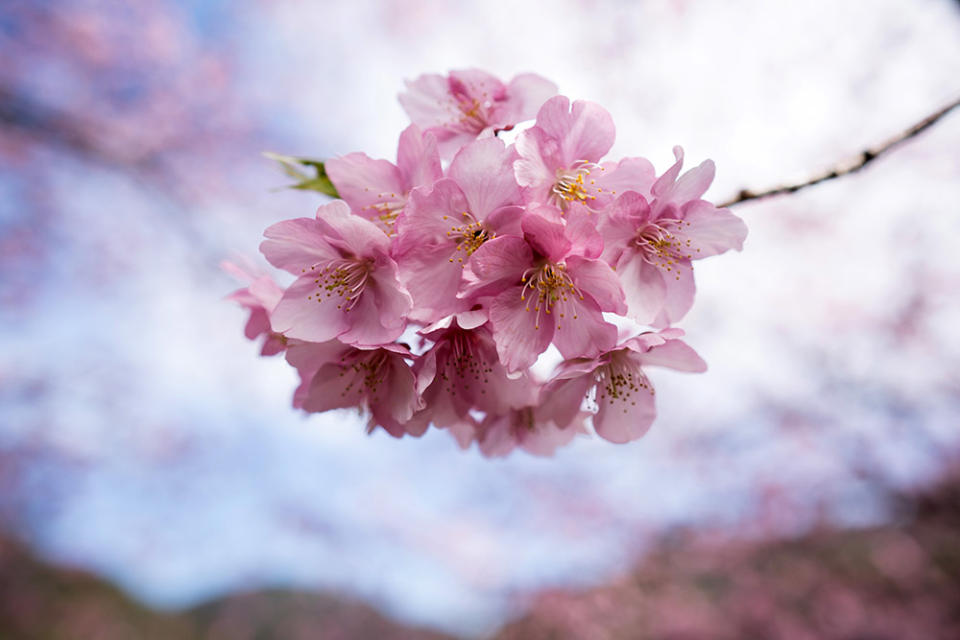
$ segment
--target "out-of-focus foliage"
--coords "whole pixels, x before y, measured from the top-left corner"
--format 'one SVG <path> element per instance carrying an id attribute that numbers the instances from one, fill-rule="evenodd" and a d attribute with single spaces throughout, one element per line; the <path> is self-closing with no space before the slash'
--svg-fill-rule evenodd
<path id="1" fill-rule="evenodd" d="M 874 640 L 934 640 L 960 637 L 960 474 L 955 474 L 930 490 L 898 497 L 900 523 L 888 526 L 846 531 L 824 526 L 802 537 L 777 541 L 748 541 L 712 536 L 707 532 L 680 532 L 670 535 L 632 571 L 607 585 L 581 592 L 550 591 L 535 597 L 530 613 L 503 628 L 495 637 L 499 640 L 709 638 L 714 640 L 752 638 L 776 640 L 870 638 Z M 46 566 L 13 540 L 0 538 L 0 637 L 7 639 L 193 639 L 282 638 L 286 639 L 369 638 L 439 639 L 450 637 L 393 623 L 367 606 L 340 597 L 292 591 L 270 590 L 222 598 L 178 614 L 155 613 L 131 601 L 112 587 L 86 573 Z"/>
<path id="2" fill-rule="evenodd" d="M 879 640 L 924 640 L 960 638 L 960 474 L 956 473 L 929 491 L 898 497 L 901 524 L 858 530 L 845 531 L 823 527 L 796 539 L 748 541 L 711 536 L 708 531 L 672 533 L 633 570 L 612 583 L 583 592 L 553 590 L 536 596 L 530 612 L 497 635 L 498 640 L 545 640 L 549 638 L 643 639 L 683 638 L 797 640 L 836 640 L 856 638 Z"/>
<path id="3" fill-rule="evenodd" d="M 210 602 L 181 613 L 158 613 L 136 603 L 108 583 L 83 571 L 52 567 L 35 558 L 27 549 L 10 539 L 0 537 L 0 638 L 7 640 L 75 640 L 81 638 L 104 640 L 229 640 L 277 638 L 287 640 L 343 640 L 357 638 L 377 638 L 404 640 L 443 640 L 447 635 L 405 626 L 387 619 L 372 607 L 332 595 L 312 594 L 275 590 L 236 595 Z"/>
<path id="4" fill-rule="evenodd" d="M 285 174 L 297 181 L 288 188 L 316 191 L 335 198 L 339 197 L 337 190 L 328 176 L 323 161 L 307 158 L 291 156 L 270 152 L 264 152 L 263 156 L 279 162 Z M 303 168 L 312 170 L 314 175 L 303 172 Z"/>

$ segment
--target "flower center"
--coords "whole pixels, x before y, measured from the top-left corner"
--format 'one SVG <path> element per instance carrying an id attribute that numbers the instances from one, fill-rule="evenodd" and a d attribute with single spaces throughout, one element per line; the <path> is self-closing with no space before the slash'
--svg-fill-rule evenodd
<path id="1" fill-rule="evenodd" d="M 466 256 L 451 256 L 448 261 L 463 263 L 465 258 L 469 257 L 488 240 L 494 238 L 496 234 L 488 229 L 465 210 L 461 215 L 463 216 L 463 225 L 453 226 L 445 234 L 456 242 L 456 251 L 463 251 Z M 449 216 L 444 216 L 445 220 Z"/>
<path id="2" fill-rule="evenodd" d="M 449 392 L 455 395 L 458 388 L 465 390 L 469 389 L 471 380 L 474 382 L 487 383 L 487 376 L 492 370 L 488 363 L 477 350 L 476 339 L 470 332 L 462 331 L 457 331 L 449 338 L 449 345 L 450 349 L 443 370 L 440 374 L 441 378 L 447 383 Z"/>
<path id="3" fill-rule="evenodd" d="M 689 261 L 693 258 L 691 240 L 676 232 L 684 225 L 690 226 L 690 222 L 669 218 L 660 218 L 655 222 L 651 222 L 638 229 L 632 244 L 639 252 L 643 260 L 668 272 L 677 272 L 683 267 L 689 268 Z"/>
<path id="4" fill-rule="evenodd" d="M 643 388 L 653 396 L 655 392 L 651 383 L 645 374 L 629 355 L 621 350 L 611 354 L 609 363 L 595 370 L 595 378 L 597 383 L 596 392 L 596 402 L 605 401 L 612 403 L 622 402 L 626 413 L 626 404 L 635 405 L 636 401 L 631 398 Z"/>
<path id="5" fill-rule="evenodd" d="M 332 298 L 338 308 L 346 312 L 351 310 L 356 304 L 363 292 L 369 276 L 373 269 L 371 260 L 354 258 L 338 258 L 324 264 L 320 263 L 310 267 L 311 275 L 315 276 L 314 282 L 318 290 L 313 294 L 307 296 L 307 300 L 314 299 L 319 303 L 323 302 L 325 298 Z"/>
<path id="6" fill-rule="evenodd" d="M 563 264 L 548 262 L 540 266 L 532 267 L 523 273 L 521 280 L 523 286 L 521 292 L 521 300 L 527 301 L 525 311 L 531 311 L 529 297 L 533 298 L 534 307 L 532 311 L 536 313 L 535 329 L 539 329 L 540 324 L 541 312 L 547 315 L 551 314 L 555 306 L 559 306 L 558 313 L 559 318 L 566 318 L 565 308 L 567 302 L 574 297 L 583 301 L 583 295 L 566 272 Z M 578 319 L 575 307 L 572 318 Z M 561 328 L 559 319 L 556 328 Z"/>
<path id="7" fill-rule="evenodd" d="M 342 377 L 351 374 L 341 393 L 344 398 L 356 393 L 358 402 L 365 395 L 369 396 L 371 402 L 377 402 L 376 394 L 386 380 L 389 371 L 387 353 L 380 349 L 371 351 L 368 355 L 357 353 L 355 358 L 350 361 L 341 363 L 341 370 L 339 374 Z"/>
<path id="8" fill-rule="evenodd" d="M 604 170 L 599 165 L 586 161 L 576 161 L 571 169 L 558 169 L 556 173 L 557 180 L 551 189 L 551 202 L 565 212 L 570 202 L 585 204 L 589 201 L 596 200 L 596 196 L 589 193 L 592 189 L 598 193 L 602 190 L 595 186 L 595 180 L 588 178 L 592 170 Z"/>
<path id="9" fill-rule="evenodd" d="M 399 215 L 402 211 L 406 203 L 405 196 L 394 193 L 382 193 L 377 196 L 385 200 L 372 204 L 368 205 L 363 209 L 372 209 L 375 213 L 371 220 L 379 225 L 382 230 L 389 236 L 394 235 L 395 231 L 394 226 Z"/>

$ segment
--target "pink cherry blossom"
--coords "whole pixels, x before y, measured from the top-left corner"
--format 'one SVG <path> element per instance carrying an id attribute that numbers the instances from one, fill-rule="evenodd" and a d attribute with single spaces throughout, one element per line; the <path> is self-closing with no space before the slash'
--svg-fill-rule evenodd
<path id="1" fill-rule="evenodd" d="M 495 131 L 509 129 L 518 123 L 533 118 L 543 102 L 557 93 L 557 86 L 536 74 L 520 74 L 506 84 L 484 71 L 469 69 L 451 72 L 447 77 L 436 74 L 425 74 L 412 81 L 406 81 L 407 91 L 399 96 L 400 103 L 414 123 L 437 136 L 446 157 L 450 158 L 460 146 L 480 137 L 492 135 Z"/>
<path id="2" fill-rule="evenodd" d="M 574 358 L 561 363 L 543 391 L 543 403 L 547 410 L 544 415 L 562 427 L 575 420 L 579 414 L 583 400 L 588 399 L 596 413 L 593 419 L 594 429 L 598 435 L 613 442 L 623 443 L 642 437 L 649 429 L 656 415 L 653 386 L 642 367 L 649 366 L 661 366 L 688 372 L 701 372 L 706 370 L 706 363 L 680 338 L 684 335 L 681 329 L 667 329 L 658 333 L 648 332 L 627 340 L 615 348 L 595 358 Z"/>
<path id="3" fill-rule="evenodd" d="M 616 340 L 616 328 L 602 318 L 602 311 L 622 313 L 626 310 L 623 292 L 614 273 L 607 264 L 597 259 L 601 245 L 575 246 L 557 211 L 547 208 L 526 212 L 522 220 L 523 237 L 507 236 L 489 241 L 474 253 L 473 264 L 476 282 L 466 295 L 478 299 L 493 295 L 489 304 L 491 324 L 500 359 L 511 373 L 530 366 L 552 341 L 565 357 L 594 356 L 613 346 Z"/>
<path id="4" fill-rule="evenodd" d="M 301 218 L 281 222 L 267 228 L 261 250 L 271 264 L 299 276 L 286 290 L 270 317 L 274 329 L 288 337 L 313 342 L 322 342 L 336 338 L 345 343 L 360 346 L 374 346 L 391 342 L 401 334 L 412 306 L 412 299 L 399 281 L 396 264 L 389 255 L 389 240 L 372 222 L 352 214 L 345 202 L 335 201 L 318 208 L 316 219 Z"/>
<path id="5" fill-rule="evenodd" d="M 250 283 L 247 287 L 239 289 L 227 297 L 251 312 L 245 327 L 244 334 L 249 340 L 255 340 L 262 335 L 266 336 L 261 349 L 261 355 L 270 356 L 282 352 L 286 347 L 286 338 L 281 334 L 273 331 L 270 323 L 269 314 L 276 306 L 283 294 L 283 290 L 269 275 L 258 275 L 232 262 L 224 261 L 221 266 L 226 271 L 239 279 Z"/>
<path id="6" fill-rule="evenodd" d="M 400 265 L 401 279 L 413 296 L 417 311 L 415 318 L 431 322 L 452 312 L 457 304 L 456 296 L 466 261 L 486 241 L 504 233 L 520 233 L 520 217 L 522 212 L 519 189 L 514 180 L 512 166 L 516 154 L 499 139 L 491 138 L 468 143 L 454 158 L 448 172 L 449 177 L 436 182 L 430 191 L 423 190 L 413 193 L 407 210 L 398 221 L 398 238 L 394 253 Z"/>
<path id="7" fill-rule="evenodd" d="M 644 158 L 629 158 L 617 163 L 600 163 L 602 159 L 612 146 L 615 138 L 615 127 L 610 114 L 598 104 L 585 101 L 575 101 L 571 104 L 567 97 L 558 95 L 547 101 L 538 112 L 535 126 L 523 132 L 515 143 L 520 157 L 514 165 L 517 183 L 525 188 L 525 198 L 528 202 L 554 205 L 565 211 L 572 205 L 579 204 L 594 209 L 604 208 L 618 191 L 647 189 L 653 184 L 654 174 L 652 165 Z"/>
<path id="8" fill-rule="evenodd" d="M 630 192 L 621 194 L 599 224 L 604 240 L 604 259 L 615 268 L 625 290 L 629 317 L 641 323 L 666 326 L 681 319 L 692 307 L 695 290 L 692 261 L 734 249 L 741 250 L 747 229 L 741 220 L 726 209 L 719 209 L 700 198 L 713 178 L 713 162 L 707 161 L 676 180 L 682 164 L 682 149 L 675 149 L 677 163 L 652 185 L 653 201 L 650 205 L 642 195 Z"/>
<path id="9" fill-rule="evenodd" d="M 359 151 L 345 156 L 329 159 L 325 164 L 326 171 L 341 197 L 350 205 L 354 212 L 378 224 L 388 235 L 392 234 L 396 219 L 405 206 L 411 191 L 418 187 L 427 187 L 443 176 L 435 136 L 430 133 L 424 133 L 415 125 L 411 125 L 400 135 L 396 165 L 386 160 L 376 160 Z"/>
<path id="10" fill-rule="evenodd" d="M 322 412 L 334 409 L 355 407 L 366 408 L 370 413 L 368 432 L 379 426 L 395 437 L 402 437 L 405 433 L 419 437 L 424 430 L 409 429 L 411 417 L 422 405 L 416 389 L 416 379 L 406 360 L 412 358 L 412 354 L 403 346 L 391 344 L 371 349 L 360 349 L 337 342 L 313 343 L 295 341 L 291 343 L 287 351 L 287 360 L 300 374 L 301 384 L 294 396 L 294 406 L 309 412 Z"/>
<path id="11" fill-rule="evenodd" d="M 251 312 L 245 332 L 252 338 L 267 335 L 263 354 L 282 351 L 301 376 L 292 404 L 310 413 L 355 406 L 369 413 L 368 429 L 382 427 L 394 436 L 423 434 L 430 426 L 448 431 L 464 449 L 476 442 L 483 455 L 500 456 L 517 448 L 545 456 L 585 431 L 590 417 L 599 436 L 618 443 L 641 437 L 650 427 L 656 412 L 646 367 L 656 365 L 701 372 L 706 366 L 675 329 L 639 334 L 608 315 L 621 315 L 662 330 L 689 311 L 695 291 L 691 261 L 741 247 L 747 230 L 738 218 L 702 199 L 715 171 L 710 160 L 681 176 L 683 153 L 677 146 L 675 164 L 659 177 L 644 157 L 604 160 L 616 137 L 611 115 L 599 105 L 555 95 L 557 87 L 537 76 L 522 74 L 506 85 L 486 72 L 468 70 L 417 78 L 399 98 L 414 122 L 400 136 L 396 164 L 355 152 L 326 162 L 327 173 L 343 198 L 320 207 L 315 217 L 286 220 L 267 228 L 261 250 L 271 264 L 296 276 L 285 290 L 268 278 L 238 272 L 250 284 L 230 296 Z M 564 359 L 546 384 L 530 369 L 552 344 Z M 536 123 L 509 146 L 495 134 L 535 115 Z M 416 353 L 399 341 L 406 330 L 417 336 Z M 629 332 L 618 340 L 618 324 Z"/>
<path id="12" fill-rule="evenodd" d="M 488 457 L 497 457 L 506 455 L 518 447 L 534 455 L 545 456 L 552 456 L 557 448 L 567 444 L 578 434 L 587 433 L 583 425 L 588 414 L 581 412 L 561 428 L 555 422 L 542 416 L 542 402 L 517 409 L 513 409 L 501 414 L 489 414 L 476 428 L 478 445 L 481 452 Z"/>
<path id="13" fill-rule="evenodd" d="M 489 329 L 486 325 L 470 329 L 463 328 L 452 317 L 424 335 L 435 343 L 420 357 L 414 367 L 417 378 L 417 386 L 426 405 L 430 407 L 430 418 L 435 425 L 441 427 L 453 426 L 465 422 L 472 410 L 487 413 L 501 413 L 513 408 L 524 406 L 533 402 L 538 385 L 525 373 L 511 379 L 498 357 L 495 344 Z"/>

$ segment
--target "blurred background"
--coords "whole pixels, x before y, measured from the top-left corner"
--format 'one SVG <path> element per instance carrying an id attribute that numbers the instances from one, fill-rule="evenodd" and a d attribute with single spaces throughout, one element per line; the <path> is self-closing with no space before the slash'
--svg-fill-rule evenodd
<path id="1" fill-rule="evenodd" d="M 395 99 L 404 82 L 422 73 L 479 66 L 504 78 L 529 70 L 555 80 L 563 94 L 602 103 L 619 127 L 613 156 L 646 155 L 662 172 L 681 143 L 692 166 L 712 157 L 719 174 L 707 197 L 724 201 L 745 187 L 758 189 L 807 177 L 892 136 L 960 95 L 960 4 L 954 0 L 730 1 L 688 0 L 443 3 L 274 0 L 6 0 L 0 7 L 0 636 L 7 638 L 348 638 L 357 637 L 960 638 L 960 152 L 960 113 L 954 113 L 860 172 L 789 196 L 736 206 L 751 230 L 744 251 L 697 263 L 698 301 L 681 326 L 711 368 L 700 376 L 654 371 L 660 417 L 647 437 L 625 446 L 580 437 L 549 460 L 522 454 L 491 461 L 436 431 L 419 440 L 366 435 L 355 413 L 304 416 L 289 408 L 296 376 L 280 358 L 263 358 L 242 335 L 245 313 L 223 298 L 240 285 L 218 268 L 223 258 L 263 263 L 256 250 L 264 228 L 281 219 L 312 215 L 322 196 L 279 189 L 288 181 L 261 151 L 325 158 L 354 151 L 392 160 L 406 118 Z"/>

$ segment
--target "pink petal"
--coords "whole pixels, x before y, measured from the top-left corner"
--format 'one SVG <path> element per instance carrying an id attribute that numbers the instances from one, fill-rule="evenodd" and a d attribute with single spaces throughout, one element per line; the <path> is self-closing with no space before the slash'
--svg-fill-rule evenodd
<path id="1" fill-rule="evenodd" d="M 512 148 L 506 147 L 502 141 L 495 137 L 475 141 L 463 147 L 454 158 L 447 174 L 459 184 L 469 204 L 469 209 L 477 219 L 482 219 L 495 209 L 510 204 L 520 204 L 520 192 L 514 177 L 513 165 L 516 155 Z"/>
<path id="2" fill-rule="evenodd" d="M 298 218 L 277 223 L 267 228 L 264 233 L 267 239 L 260 246 L 260 250 L 269 262 L 276 267 L 298 275 L 308 270 L 316 264 L 340 257 L 339 253 L 329 243 L 322 227 L 314 220 L 306 218 Z M 345 207 L 345 203 L 339 203 Z"/>
<path id="3" fill-rule="evenodd" d="M 510 124 L 514 124 L 535 118 L 538 111 L 545 101 L 557 94 L 558 88 L 554 83 L 538 75 L 530 73 L 516 75 L 507 86 L 507 91 L 509 98 L 509 108 L 505 108 L 500 120 Z"/>
<path id="4" fill-rule="evenodd" d="M 364 377 L 365 373 L 362 369 L 358 371 L 351 366 L 338 363 L 327 363 L 320 367 L 312 378 L 301 405 L 303 409 L 309 412 L 323 412 L 334 409 L 361 406 L 366 396 L 366 389 L 364 385 Z"/>
<path id="5" fill-rule="evenodd" d="M 398 241 L 396 252 L 401 255 L 417 252 L 424 244 L 441 245 L 449 245 L 451 249 L 456 245 L 450 235 L 452 230 L 464 223 L 463 213 L 469 210 L 469 205 L 458 183 L 451 179 L 440 179 L 428 190 L 419 190 L 412 193 L 406 210 L 397 222 Z"/>
<path id="6" fill-rule="evenodd" d="M 316 216 L 318 226 L 329 244 L 341 250 L 346 255 L 365 256 L 386 255 L 390 249 L 390 241 L 376 224 L 364 218 L 352 214 L 342 201 L 335 201 L 318 208 Z"/>
<path id="7" fill-rule="evenodd" d="M 543 315 L 543 310 L 536 311 L 534 307 L 535 301 L 528 296 L 526 300 L 521 299 L 521 287 L 510 287 L 492 300 L 490 307 L 490 320 L 499 358 L 509 373 L 513 373 L 530 367 L 549 345 L 554 334 L 554 322 Z M 545 318 L 541 324 L 539 318 Z"/>
<path id="8" fill-rule="evenodd" d="M 562 260 L 570 251 L 572 244 L 566 234 L 566 229 L 559 215 L 555 215 L 553 207 L 540 207 L 533 210 L 528 210 L 521 219 L 521 226 L 525 238 L 532 248 L 543 256 L 554 262 Z"/>
<path id="9" fill-rule="evenodd" d="M 420 407 L 418 394 L 416 392 L 416 380 L 414 374 L 403 358 L 392 354 L 384 365 L 387 369 L 384 373 L 384 381 L 371 391 L 370 403 L 371 411 L 376 415 L 385 415 L 402 424 L 408 421 Z"/>
<path id="10" fill-rule="evenodd" d="M 598 410 L 593 420 L 596 433 L 603 438 L 614 443 L 625 443 L 640 438 L 648 431 L 656 416 L 656 411 L 653 394 L 650 390 L 643 388 L 621 395 L 617 398 L 612 398 L 600 384 L 597 390 L 597 399 Z"/>
<path id="11" fill-rule="evenodd" d="M 547 136 L 559 141 L 562 166 L 569 168 L 575 163 L 582 161 L 597 163 L 609 150 L 615 141 L 615 126 L 609 113 L 598 104 L 578 100 L 571 105 L 567 97 L 558 95 L 544 103 L 537 115 L 537 127 L 543 130 Z"/>
<path id="12" fill-rule="evenodd" d="M 414 306 L 411 317 L 419 322 L 432 322 L 456 311 L 460 303 L 456 297 L 462 279 L 463 267 L 461 263 L 454 259 L 455 254 L 448 246 L 425 247 L 420 253 L 411 253 L 400 262 L 402 282 L 413 298 Z"/>
<path id="13" fill-rule="evenodd" d="M 498 235 L 522 235 L 521 220 L 525 209 L 520 206 L 509 205 L 494 210 L 488 215 L 484 221 L 486 226 L 490 228 Z"/>
<path id="14" fill-rule="evenodd" d="M 559 156 L 559 144 L 554 140 L 548 139 L 542 131 L 534 127 L 523 132 L 519 135 L 515 145 L 516 150 L 520 158 L 514 162 L 514 175 L 517 182 L 521 187 L 527 188 L 524 194 L 525 201 L 544 203 L 548 201 L 550 190 L 556 179 L 556 170 L 561 167 L 562 160 Z"/>
<path id="15" fill-rule="evenodd" d="M 342 315 L 347 323 L 347 328 L 336 337 L 344 343 L 361 347 L 379 346 L 394 341 L 405 329 L 406 313 L 396 313 L 402 309 L 410 310 L 412 303 L 405 291 L 396 286 L 379 286 L 375 283 L 371 283 L 351 309 L 343 311 Z"/>
<path id="16" fill-rule="evenodd" d="M 606 171 L 600 172 L 590 172 L 605 193 L 618 197 L 622 194 L 630 191 L 645 195 L 649 195 L 656 178 L 655 170 L 651 162 L 645 158 L 634 157 L 622 159 L 619 163 L 609 165 L 605 163 Z"/>
<path id="17" fill-rule="evenodd" d="M 695 168 L 688 171 L 678 179 L 672 190 L 670 200 L 679 203 L 698 199 L 706 192 L 715 177 L 715 165 L 712 160 L 706 160 Z"/>
<path id="18" fill-rule="evenodd" d="M 592 369 L 585 374 L 570 379 L 550 381 L 544 389 L 541 400 L 541 412 L 544 419 L 553 421 L 556 425 L 562 428 L 571 424 L 581 411 L 581 406 L 588 392 L 594 384 L 593 373 Z"/>
<path id="19" fill-rule="evenodd" d="M 627 253 L 621 258 L 616 270 L 623 288 L 628 309 L 627 316 L 642 324 L 650 324 L 663 307 L 666 296 L 666 286 L 663 273 L 660 268 L 648 263 L 639 255 L 635 253 Z"/>
<path id="20" fill-rule="evenodd" d="M 619 279 L 614 271 L 604 262 L 597 260 L 588 260 L 575 256 L 570 256 L 566 261 L 569 273 L 574 283 L 582 293 L 591 297 L 598 303 L 600 310 L 624 315 L 627 310 L 624 293 Z"/>
<path id="21" fill-rule="evenodd" d="M 499 457 L 507 455 L 516 447 L 517 441 L 514 435 L 510 413 L 500 415 L 488 415 L 481 424 L 478 445 L 482 455 L 489 457 Z"/>
<path id="22" fill-rule="evenodd" d="M 399 95 L 399 101 L 413 123 L 424 129 L 431 127 L 443 126 L 451 122 L 455 117 L 459 117 L 459 110 L 449 91 L 447 79 L 443 76 L 436 74 L 423 74 L 413 81 L 405 81 L 407 91 Z"/>
<path id="23" fill-rule="evenodd" d="M 581 300 L 573 295 L 564 302 L 559 302 L 554 305 L 552 316 L 556 324 L 553 341 L 564 358 L 593 357 L 614 347 L 617 339 L 617 326 L 605 321 L 596 303 L 589 296 Z"/>
<path id="24" fill-rule="evenodd" d="M 587 258 L 596 259 L 603 253 L 604 241 L 596 226 L 600 215 L 581 204 L 571 203 L 566 214 L 567 221 L 565 234 L 572 242 L 570 252 Z"/>
<path id="25" fill-rule="evenodd" d="M 667 341 L 662 345 L 653 347 L 645 353 L 636 355 L 643 366 L 660 366 L 686 372 L 699 373 L 707 370 L 707 363 L 688 345 L 679 339 L 672 339 Z"/>
<path id="26" fill-rule="evenodd" d="M 432 133 L 423 133 L 417 125 L 411 124 L 401 133 L 398 144 L 397 167 L 401 176 L 404 193 L 408 192 L 415 187 L 428 186 L 443 176 L 436 138 Z"/>
<path id="27" fill-rule="evenodd" d="M 341 197 L 360 215 L 368 219 L 375 219 L 388 208 L 400 208 L 405 200 L 407 188 L 400 170 L 389 161 L 380 159 L 375 160 L 363 153 L 355 152 L 348 155 L 327 160 L 325 166 L 327 173 Z"/>
<path id="28" fill-rule="evenodd" d="M 670 272 L 661 272 L 665 288 L 665 296 L 662 310 L 667 324 L 675 323 L 682 319 L 692 307 L 696 290 L 692 265 L 687 261 L 678 263 L 672 267 Z"/>
<path id="29" fill-rule="evenodd" d="M 603 249 L 602 258 L 611 265 L 616 265 L 628 250 L 637 235 L 637 230 L 644 225 L 649 216 L 650 211 L 645 199 L 639 194 L 632 192 L 627 192 L 619 196 L 599 223 L 599 231 L 603 240 Z"/>
<path id="30" fill-rule="evenodd" d="M 665 199 L 670 202 L 670 195 L 682 168 L 684 157 L 683 148 L 676 145 L 673 149 L 676 161 L 668 170 L 657 179 L 651 189 L 652 194 L 659 199 Z"/>
<path id="31" fill-rule="evenodd" d="M 349 328 L 350 324 L 342 309 L 338 308 L 339 298 L 326 296 L 324 291 L 318 288 L 313 275 L 308 274 L 297 279 L 287 290 L 270 316 L 271 325 L 276 332 L 283 333 L 289 337 L 312 342 L 323 342 L 334 339 Z"/>
<path id="32" fill-rule="evenodd" d="M 511 236 L 501 236 L 485 243 L 473 253 L 471 260 L 472 269 L 481 282 L 492 283 L 503 281 L 512 284 L 519 281 L 522 274 L 531 265 L 533 257 L 530 247 L 523 239 Z"/>
<path id="33" fill-rule="evenodd" d="M 693 258 L 703 258 L 719 254 L 731 249 L 741 250 L 747 234 L 747 228 L 743 221 L 727 209 L 719 209 L 705 201 L 699 201 L 684 209 L 683 219 L 685 223 L 678 231 L 683 237 L 690 240 Z"/>
<path id="34" fill-rule="evenodd" d="M 539 456 L 548 457 L 553 456 L 556 449 L 569 443 L 581 431 L 573 426 L 565 428 L 560 428 L 552 422 L 544 420 L 538 423 L 532 431 L 525 432 L 520 440 L 520 446 L 528 453 Z"/>

